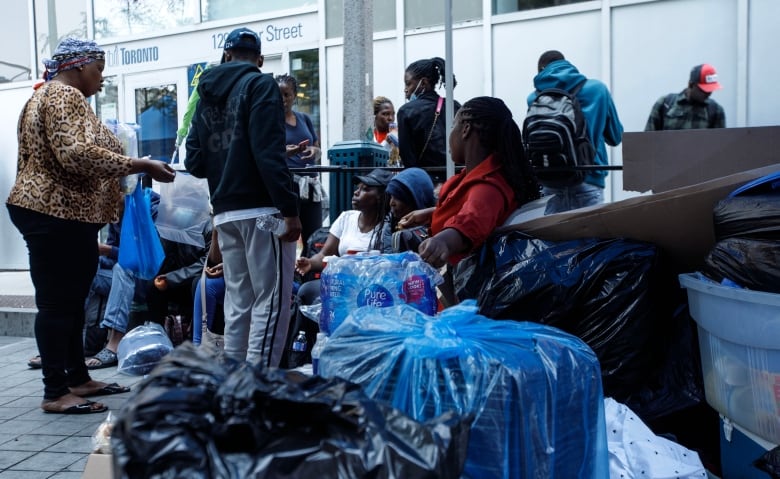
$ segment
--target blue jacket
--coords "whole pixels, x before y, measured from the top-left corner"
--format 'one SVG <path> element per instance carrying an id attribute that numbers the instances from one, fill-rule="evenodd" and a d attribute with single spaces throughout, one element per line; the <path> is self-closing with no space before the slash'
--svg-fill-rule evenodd
<path id="1" fill-rule="evenodd" d="M 549 63 L 534 79 L 535 91 L 528 95 L 527 102 L 529 106 L 537 96 L 537 92 L 545 89 L 554 88 L 570 91 L 585 80 L 585 83 L 577 95 L 588 125 L 589 136 L 597 154 L 594 161 L 600 165 L 609 165 L 605 143 L 615 147 L 622 142 L 623 127 L 620 121 L 610 93 L 605 84 L 595 79 L 588 79 L 578 71 L 576 67 L 566 60 L 559 60 Z M 607 170 L 591 172 L 586 178 L 585 182 L 604 188 Z"/>

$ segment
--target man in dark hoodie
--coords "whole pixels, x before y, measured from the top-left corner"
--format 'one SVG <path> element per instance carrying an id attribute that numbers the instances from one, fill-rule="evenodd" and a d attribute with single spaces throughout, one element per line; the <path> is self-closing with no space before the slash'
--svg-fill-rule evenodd
<path id="1" fill-rule="evenodd" d="M 576 96 L 580 104 L 586 121 L 591 142 L 596 151 L 594 162 L 599 165 L 608 165 L 608 158 L 605 143 L 615 147 L 622 142 L 623 127 L 620 121 L 611 95 L 605 84 L 598 80 L 589 79 L 579 72 L 575 66 L 566 60 L 561 52 L 554 50 L 543 52 L 538 61 L 538 73 L 533 79 L 536 90 L 529 95 L 527 101 L 529 106 L 535 99 L 540 90 L 555 88 L 571 91 L 580 84 L 584 84 Z M 583 183 L 569 188 L 543 188 L 544 196 L 553 196 L 547 203 L 545 215 L 603 203 L 606 170 L 597 170 L 588 173 Z"/>
<path id="2" fill-rule="evenodd" d="M 232 358 L 274 367 L 279 366 L 283 355 L 289 325 L 296 243 L 302 229 L 298 209 L 298 199 L 286 161 L 284 112 L 281 94 L 273 77 L 259 71 L 262 61 L 260 36 L 249 28 L 237 28 L 227 36 L 224 48 L 224 63 L 204 72 L 197 87 L 200 98 L 187 138 L 185 167 L 196 177 L 207 178 L 223 262 L 225 285 L 225 353 Z M 275 222 L 277 227 L 267 227 Z"/>

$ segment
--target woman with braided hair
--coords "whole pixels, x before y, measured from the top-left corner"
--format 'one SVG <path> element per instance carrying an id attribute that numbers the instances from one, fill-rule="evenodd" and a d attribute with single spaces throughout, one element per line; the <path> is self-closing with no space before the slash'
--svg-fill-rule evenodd
<path id="1" fill-rule="evenodd" d="M 404 167 L 446 167 L 446 128 L 444 99 L 438 95 L 435 88 L 444 86 L 445 76 L 445 62 L 441 57 L 414 61 L 406 68 L 404 80 L 404 94 L 408 102 L 399 108 L 397 115 L 400 158 Z M 428 171 L 435 185 L 442 183 L 446 178 L 446 172 L 442 171 Z M 460 105 L 455 101 L 454 108 L 456 113 Z M 458 84 L 453 76 L 453 88 Z"/>
<path id="2" fill-rule="evenodd" d="M 466 102 L 456 114 L 452 131 L 448 139 L 453 161 L 457 165 L 465 165 L 464 169 L 452 177 L 442 186 L 436 207 L 410 213 L 399 222 L 403 228 L 423 224 L 430 220 L 432 236 L 421 243 L 418 251 L 423 260 L 439 268 L 446 264 L 455 265 L 464 257 L 481 246 L 498 226 L 502 225 L 513 211 L 524 204 L 540 197 L 540 187 L 524 154 L 520 130 L 511 113 L 502 100 L 490 97 L 477 97 Z"/>

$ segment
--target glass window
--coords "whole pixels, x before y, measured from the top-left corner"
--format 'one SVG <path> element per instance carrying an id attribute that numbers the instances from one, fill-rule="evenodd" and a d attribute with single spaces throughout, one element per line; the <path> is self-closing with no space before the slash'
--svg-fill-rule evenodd
<path id="1" fill-rule="evenodd" d="M 0 83 L 5 83 L 17 81 L 26 81 L 32 79 L 33 75 L 30 56 L 31 44 L 31 33 L 29 29 L 29 18 L 27 1 L 3 2 L 3 14 L 0 20 L 0 41 L 4 46 L 0 52 Z"/>
<path id="2" fill-rule="evenodd" d="M 373 31 L 376 32 L 392 30 L 396 28 L 395 14 L 396 8 L 395 0 L 373 0 Z M 343 36 L 343 18 L 344 0 L 325 0 L 326 22 L 326 38 L 337 38 Z"/>
<path id="3" fill-rule="evenodd" d="M 136 122 L 140 127 L 138 136 L 139 142 L 139 156 L 149 155 L 154 159 L 169 162 L 174 151 L 177 129 L 177 120 L 178 116 L 177 107 L 177 84 L 169 84 L 135 89 Z"/>
<path id="4" fill-rule="evenodd" d="M 36 48 L 39 59 L 51 58 L 52 53 L 61 40 L 67 37 L 87 38 L 87 20 L 86 3 L 82 0 L 66 0 L 54 2 L 53 0 L 36 0 L 34 4 L 35 12 Z M 43 66 L 39 60 L 37 78 L 42 77 Z"/>
<path id="5" fill-rule="evenodd" d="M 433 2 L 429 0 L 405 0 L 405 29 L 411 29 L 425 27 L 435 26 L 444 24 L 444 2 L 440 1 Z M 478 20 L 482 18 L 482 0 L 454 0 L 452 3 L 452 19 L 454 23 L 472 20 Z"/>
<path id="6" fill-rule="evenodd" d="M 102 89 L 95 97 L 96 115 L 104 122 L 109 119 L 118 119 L 118 93 L 117 76 L 111 76 L 109 77 L 104 77 L 104 81 Z"/>
<path id="7" fill-rule="evenodd" d="M 318 50 L 313 50 L 299 51 L 290 53 L 290 74 L 297 80 L 298 86 L 297 101 L 294 109 L 307 114 L 311 117 L 313 123 L 318 137 L 321 139 L 320 118 L 319 61 Z"/>
<path id="8" fill-rule="evenodd" d="M 256 0 L 252 1 L 242 0 L 202 0 L 202 15 L 203 21 L 211 21 L 232 18 L 249 15 L 277 11 L 283 9 L 294 8 L 306 6 L 317 6 L 317 0 L 285 0 L 281 2 L 278 0 Z"/>
<path id="9" fill-rule="evenodd" d="M 492 8 L 493 14 L 501 14 L 534 9 L 563 5 L 582 2 L 588 0 L 492 0 Z"/>
<path id="10" fill-rule="evenodd" d="M 158 33 L 174 27 L 194 24 L 200 22 L 199 7 L 199 0 L 135 0 L 131 1 L 123 0 L 100 0 L 94 2 L 94 23 L 96 39 L 116 37 L 149 33 Z"/>

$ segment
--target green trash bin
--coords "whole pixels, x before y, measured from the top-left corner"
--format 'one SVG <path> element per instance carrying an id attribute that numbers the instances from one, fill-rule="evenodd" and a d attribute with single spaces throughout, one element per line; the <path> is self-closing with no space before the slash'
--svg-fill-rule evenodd
<path id="1" fill-rule="evenodd" d="M 344 141 L 334 144 L 328 151 L 328 158 L 331 166 L 375 168 L 387 166 L 389 154 L 381 145 L 369 141 L 355 140 L 353 141 Z M 329 216 L 332 224 L 341 212 L 352 209 L 351 199 L 354 192 L 353 177 L 369 172 L 367 169 L 364 173 L 357 171 L 339 171 L 329 172 L 329 191 L 330 195 L 329 208 Z"/>

